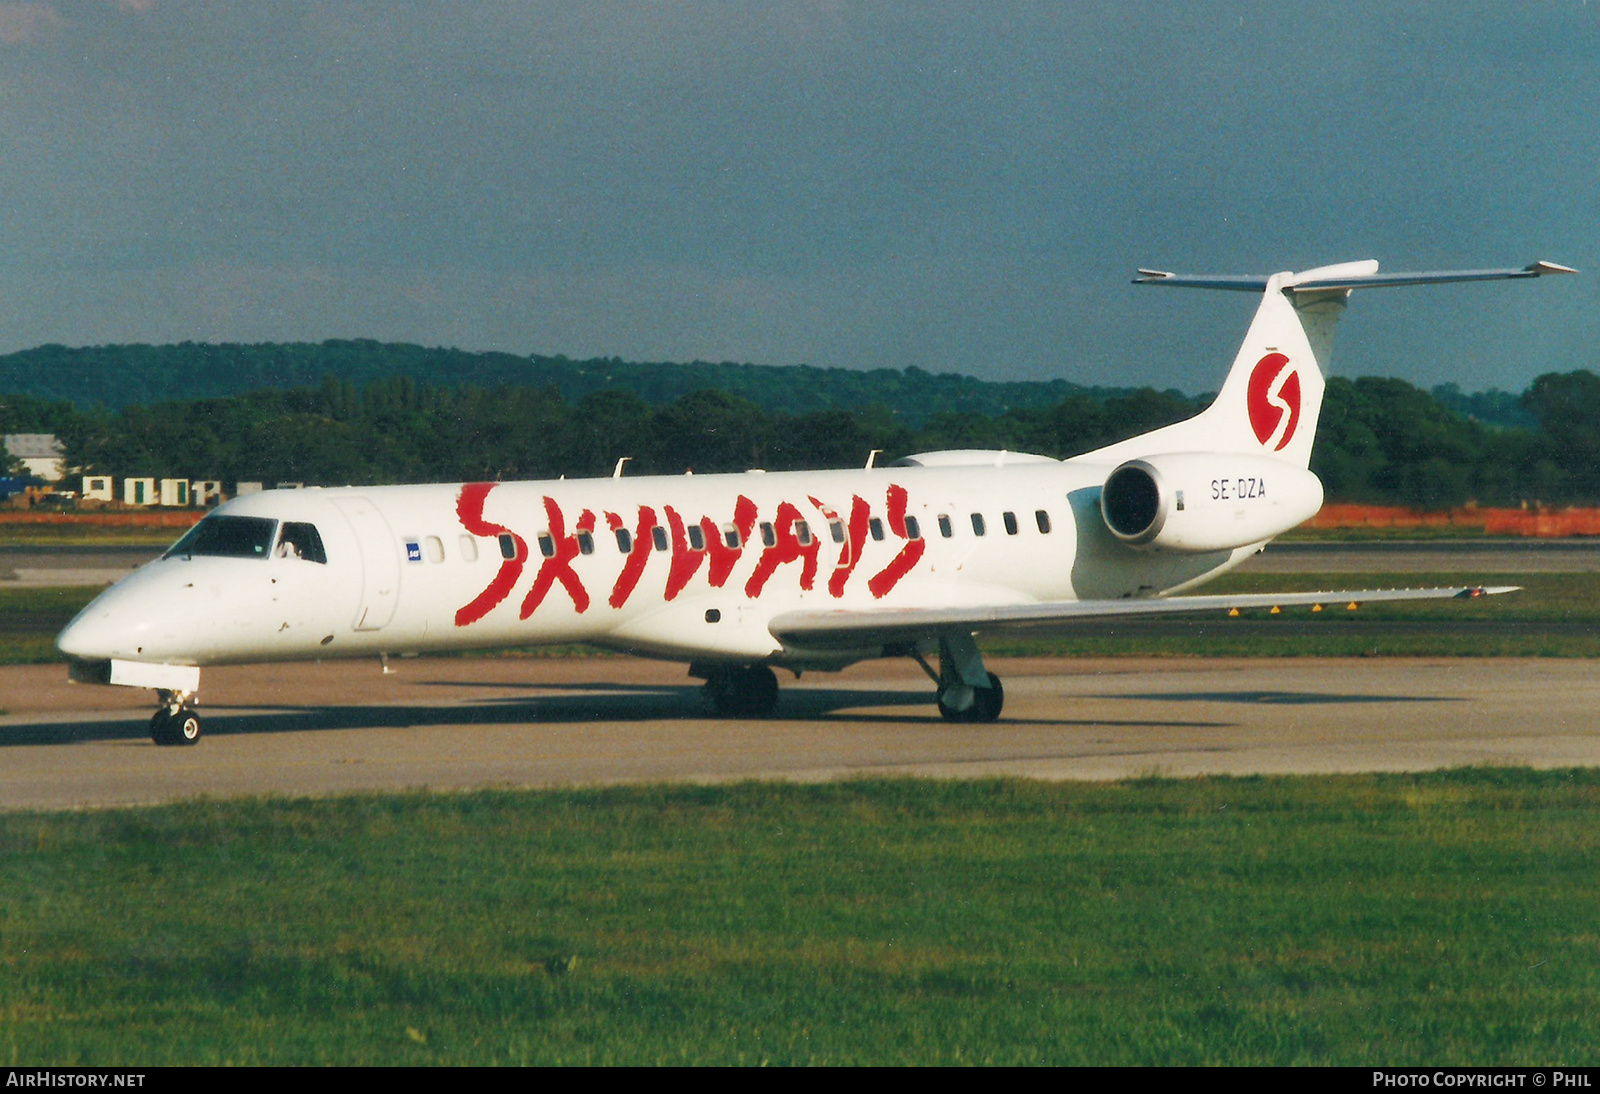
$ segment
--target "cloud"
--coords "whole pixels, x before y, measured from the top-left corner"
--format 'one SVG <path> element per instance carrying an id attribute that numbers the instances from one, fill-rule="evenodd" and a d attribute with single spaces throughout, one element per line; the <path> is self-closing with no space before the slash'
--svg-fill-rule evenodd
<path id="1" fill-rule="evenodd" d="M 0 43 L 10 45 L 29 44 L 40 40 L 51 32 L 65 26 L 67 21 L 49 4 L 32 2 L 0 3 Z"/>

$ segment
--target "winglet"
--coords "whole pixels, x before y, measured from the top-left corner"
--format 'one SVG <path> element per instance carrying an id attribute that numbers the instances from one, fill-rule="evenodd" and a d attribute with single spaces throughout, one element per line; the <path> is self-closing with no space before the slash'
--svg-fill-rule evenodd
<path id="1" fill-rule="evenodd" d="M 1458 598 L 1479 598 L 1484 596 L 1504 594 L 1523 590 L 1518 586 L 1479 586 L 1475 587 L 1464 588 L 1454 595 Z"/>

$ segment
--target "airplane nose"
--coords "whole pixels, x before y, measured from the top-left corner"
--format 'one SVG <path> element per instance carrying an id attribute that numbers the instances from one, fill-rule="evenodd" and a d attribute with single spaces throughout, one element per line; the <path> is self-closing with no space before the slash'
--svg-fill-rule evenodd
<path id="1" fill-rule="evenodd" d="M 175 611 L 182 599 L 169 585 L 147 571 L 140 571 L 102 593 L 65 627 L 56 638 L 57 649 L 64 655 L 75 660 L 94 661 L 113 659 L 147 659 L 166 655 L 176 630 Z"/>
<path id="2" fill-rule="evenodd" d="M 150 617 L 120 591 L 113 589 L 99 595 L 58 634 L 55 644 L 59 652 L 72 659 L 90 661 L 129 657 L 149 627 Z"/>
<path id="3" fill-rule="evenodd" d="M 106 642 L 108 629 L 103 619 L 86 618 L 86 612 L 73 619 L 56 637 L 55 644 L 58 651 L 67 657 L 79 660 L 106 660 L 112 656 L 110 643 Z"/>

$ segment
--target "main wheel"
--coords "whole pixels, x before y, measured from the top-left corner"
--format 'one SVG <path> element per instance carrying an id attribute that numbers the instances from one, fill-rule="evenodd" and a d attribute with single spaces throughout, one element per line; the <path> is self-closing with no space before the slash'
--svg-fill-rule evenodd
<path id="1" fill-rule="evenodd" d="M 1004 702 L 1003 688 L 999 678 L 994 673 L 988 673 L 989 688 L 974 688 L 958 683 L 937 695 L 937 704 L 941 717 L 948 721 L 962 723 L 980 723 L 997 721 Z M 966 701 L 966 706 L 957 706 L 960 701 Z"/>
<path id="2" fill-rule="evenodd" d="M 197 713 L 186 708 L 174 714 L 164 710 L 156 712 L 151 721 L 151 739 L 159 746 L 191 746 L 198 742 L 202 733 L 201 721 Z"/>
<path id="3" fill-rule="evenodd" d="M 938 709 L 941 716 L 946 721 L 958 723 L 971 721 L 971 713 L 976 704 L 976 689 L 958 683 L 938 692 L 936 699 Z M 957 703 L 966 703 L 963 707 Z"/>
<path id="4" fill-rule="evenodd" d="M 719 714 L 726 717 L 756 717 L 768 714 L 775 708 L 779 692 L 776 676 L 769 667 L 761 664 L 731 669 L 710 678 L 706 685 L 706 693 Z"/>
<path id="5" fill-rule="evenodd" d="M 973 705 L 971 709 L 971 720 L 975 722 L 995 722 L 1001 713 L 1004 701 L 1003 688 L 999 677 L 992 673 L 988 673 L 990 687 L 981 689 L 975 689 Z"/>

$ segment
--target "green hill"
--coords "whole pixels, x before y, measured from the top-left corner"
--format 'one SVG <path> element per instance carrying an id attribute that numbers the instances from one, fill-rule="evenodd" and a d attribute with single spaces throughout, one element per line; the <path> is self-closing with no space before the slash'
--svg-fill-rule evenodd
<path id="1" fill-rule="evenodd" d="M 46 345 L 0 357 L 0 391 L 74 403 L 119 408 L 174 400 L 225 397 L 252 391 L 316 387 L 325 377 L 357 383 L 400 376 L 426 385 L 491 389 L 507 385 L 557 389 L 569 403 L 601 390 L 624 388 L 634 391 L 649 405 L 662 405 L 694 390 L 717 389 L 747 398 L 772 412 L 794 414 L 883 403 L 897 419 L 916 426 L 940 413 L 1001 414 L 1010 409 L 1051 407 L 1080 392 L 1101 399 L 1133 390 L 1084 387 L 1061 379 L 1045 382 L 989 382 L 957 374 L 933 374 L 917 368 L 871 370 L 699 362 L 634 363 L 615 358 L 574 361 L 564 357 L 468 351 L 365 340 L 341 340 L 318 343 L 127 345 L 76 348 Z"/>

